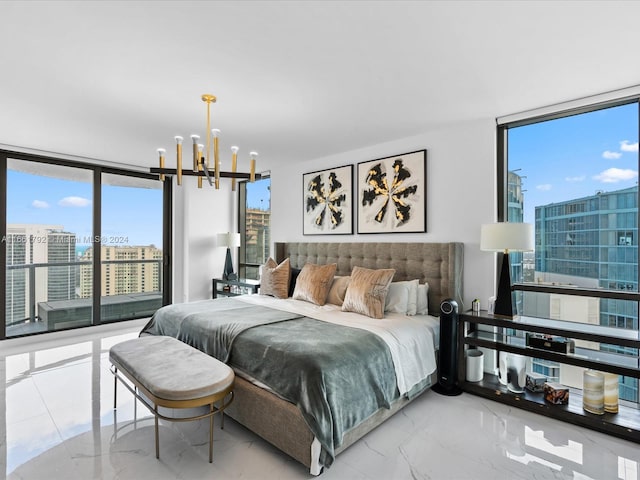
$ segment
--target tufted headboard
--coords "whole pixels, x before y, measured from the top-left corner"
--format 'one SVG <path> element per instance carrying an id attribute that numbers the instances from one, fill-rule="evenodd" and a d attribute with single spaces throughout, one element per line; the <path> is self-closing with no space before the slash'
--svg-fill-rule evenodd
<path id="1" fill-rule="evenodd" d="M 349 275 L 354 265 L 371 269 L 395 268 L 394 281 L 419 279 L 421 283 L 429 283 L 429 314 L 439 316 L 439 304 L 446 298 L 455 299 L 459 305 L 460 311 L 463 311 L 462 298 L 463 244 L 458 242 L 444 243 L 317 243 L 295 242 L 290 243 L 276 242 L 274 246 L 276 259 L 278 263 L 289 257 L 292 267 L 301 268 L 307 263 L 326 264 L 337 263 L 336 275 Z"/>

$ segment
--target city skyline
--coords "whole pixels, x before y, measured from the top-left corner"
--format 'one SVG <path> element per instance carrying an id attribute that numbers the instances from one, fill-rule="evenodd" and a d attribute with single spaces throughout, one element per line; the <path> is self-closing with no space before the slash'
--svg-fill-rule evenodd
<path id="1" fill-rule="evenodd" d="M 508 131 L 509 170 L 521 176 L 523 184 L 524 200 L 524 223 L 535 223 L 535 207 L 591 196 L 600 191 L 610 192 L 638 185 L 638 107 L 637 102 L 588 113 L 513 128 Z"/>
<path id="2" fill-rule="evenodd" d="M 47 176 L 20 171 L 9 168 L 7 175 L 7 224 L 20 224 L 59 225 L 67 232 L 76 234 L 78 250 L 82 251 L 96 243 L 92 228 L 92 208 L 93 188 L 90 178 L 79 180 L 69 180 L 54 176 Z M 103 184 L 102 189 L 102 238 L 107 245 L 149 245 L 162 246 L 162 189 L 161 184 L 148 180 L 147 184 L 157 188 L 126 187 Z M 265 210 L 270 209 L 270 181 L 256 181 L 247 192 L 247 207 Z"/>

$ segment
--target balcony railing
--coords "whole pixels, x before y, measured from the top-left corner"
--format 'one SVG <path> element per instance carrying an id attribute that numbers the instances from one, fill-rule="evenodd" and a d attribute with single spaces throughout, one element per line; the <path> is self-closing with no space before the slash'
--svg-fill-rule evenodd
<path id="1" fill-rule="evenodd" d="M 81 287 L 80 282 L 80 269 L 84 266 L 93 266 L 93 261 L 79 261 L 7 265 L 7 273 L 24 271 L 25 279 L 23 286 L 26 290 L 20 304 L 25 305 L 25 316 L 17 319 L 12 317 L 16 309 L 7 312 L 5 323 L 7 327 L 28 323 L 41 321 L 43 316 L 47 316 L 49 322 L 54 324 L 45 330 L 55 330 L 55 324 L 61 324 L 65 311 L 67 316 L 75 317 L 77 323 L 83 316 L 85 325 L 91 324 L 92 297 L 81 297 L 76 290 Z M 145 282 L 153 282 L 152 291 L 126 291 L 114 295 L 102 296 L 100 318 L 102 322 L 121 320 L 149 315 L 162 305 L 162 259 L 133 259 L 129 260 L 105 260 L 101 262 L 101 266 L 114 265 L 125 265 L 146 264 L 157 265 L 158 277 L 151 276 Z M 36 273 L 39 268 L 72 267 L 77 268 L 75 283 L 66 287 L 76 293 L 65 296 L 69 298 L 49 299 L 49 288 L 51 279 L 47 276 L 47 291 L 37 295 L 37 278 Z M 19 280 L 8 275 L 7 282 L 7 290 L 21 287 Z M 131 314 L 127 314 L 127 305 L 131 310 Z M 68 318 L 69 323 L 73 323 L 72 318 Z M 75 314 L 68 314 L 72 309 Z M 93 284 L 90 289 L 93 293 Z"/>

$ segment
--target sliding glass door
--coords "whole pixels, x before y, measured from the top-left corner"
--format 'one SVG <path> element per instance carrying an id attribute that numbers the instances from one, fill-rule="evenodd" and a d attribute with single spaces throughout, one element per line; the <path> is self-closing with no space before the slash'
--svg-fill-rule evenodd
<path id="1" fill-rule="evenodd" d="M 162 240 L 163 236 L 162 183 L 156 180 L 128 177 L 111 174 L 102 174 L 101 210 L 102 214 L 101 249 L 101 323 L 110 322 L 152 315 L 162 304 L 162 271 L 163 255 Z"/>
<path id="2" fill-rule="evenodd" d="M 58 165 L 37 163 L 15 159 L 7 159 L 7 217 L 5 243 L 6 253 L 6 303 L 5 320 L 7 337 L 88 325 L 92 324 L 92 288 L 84 288 L 81 276 L 81 270 L 91 273 L 93 264 L 81 260 L 83 245 L 91 240 L 93 219 L 92 210 L 93 186 L 93 174 L 91 170 Z"/>
<path id="3" fill-rule="evenodd" d="M 162 182 L 149 174 L 60 160 L 41 156 L 0 151 L 0 186 L 5 188 L 0 189 L 0 228 L 3 243 L 0 252 L 0 315 L 4 315 L 5 321 L 0 327 L 0 339 L 150 316 L 170 298 L 170 257 L 164 253 L 170 246 L 171 182 Z"/>

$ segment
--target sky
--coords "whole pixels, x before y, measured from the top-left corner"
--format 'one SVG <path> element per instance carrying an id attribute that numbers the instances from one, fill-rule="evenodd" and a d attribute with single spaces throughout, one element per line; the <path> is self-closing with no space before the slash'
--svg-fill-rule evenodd
<path id="1" fill-rule="evenodd" d="M 91 173 L 85 181 L 65 180 L 51 176 L 38 175 L 9 169 L 7 184 L 7 220 L 8 224 L 17 223 L 60 225 L 65 231 L 75 233 L 77 245 L 90 246 L 92 237 L 92 194 Z M 162 188 L 160 182 L 149 182 L 150 186 L 156 183 L 157 189 L 103 185 L 102 196 L 102 235 L 105 245 L 155 245 L 162 248 Z M 270 209 L 270 179 L 248 184 L 247 203 L 250 208 Z"/>
<path id="2" fill-rule="evenodd" d="M 523 177 L 524 203 L 524 222 L 535 223 L 535 207 L 593 195 L 600 191 L 615 191 L 636 185 L 638 181 L 638 103 L 621 106 L 510 129 L 508 133 L 508 168 Z"/>
<path id="3" fill-rule="evenodd" d="M 92 237 L 92 205 L 93 189 L 90 181 L 73 181 L 52 177 L 9 170 L 7 182 L 7 224 L 20 223 L 58 225 L 63 227 L 66 232 L 76 233 L 76 244 L 90 245 Z M 160 184 L 158 189 L 139 188 L 104 185 L 102 192 L 102 207 L 103 213 L 102 234 L 106 245 L 151 245 L 162 246 L 162 190 Z"/>

